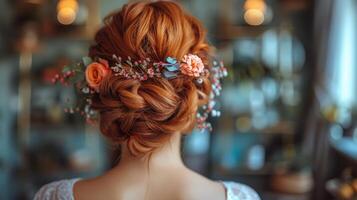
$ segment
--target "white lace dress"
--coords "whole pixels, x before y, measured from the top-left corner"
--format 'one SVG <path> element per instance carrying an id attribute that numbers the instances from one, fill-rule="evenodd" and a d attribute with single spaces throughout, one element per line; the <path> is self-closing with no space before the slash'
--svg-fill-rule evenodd
<path id="1" fill-rule="evenodd" d="M 77 180 L 81 179 L 71 179 L 69 180 L 64 180 L 53 182 L 43 186 L 35 195 L 34 200 L 74 200 L 73 193 L 73 186 Z M 260 200 L 260 198 L 254 190 L 248 186 L 239 183 L 231 182 L 222 182 L 226 189 L 226 194 L 227 200 Z"/>

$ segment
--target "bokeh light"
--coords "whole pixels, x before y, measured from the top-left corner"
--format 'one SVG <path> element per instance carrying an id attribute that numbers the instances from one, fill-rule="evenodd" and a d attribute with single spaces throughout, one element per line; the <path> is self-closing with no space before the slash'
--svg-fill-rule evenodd
<path id="1" fill-rule="evenodd" d="M 244 18 L 247 24 L 254 26 L 256 26 L 261 25 L 264 21 L 264 15 L 263 11 L 262 11 L 258 9 L 247 9 L 244 14 Z"/>
<path id="2" fill-rule="evenodd" d="M 57 18 L 58 22 L 64 25 L 69 25 L 73 23 L 76 19 L 78 8 L 78 2 L 75 0 L 62 0 L 58 2 L 57 7 Z"/>
<path id="3" fill-rule="evenodd" d="M 265 15 L 267 8 L 267 6 L 264 0 L 246 0 L 244 4 L 244 19 L 247 24 L 253 26 L 257 26 L 263 24 L 265 19 Z"/>

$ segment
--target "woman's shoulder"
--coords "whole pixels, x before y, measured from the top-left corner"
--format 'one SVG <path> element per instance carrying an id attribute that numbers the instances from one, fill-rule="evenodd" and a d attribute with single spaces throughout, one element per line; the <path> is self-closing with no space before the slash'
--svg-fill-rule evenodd
<path id="1" fill-rule="evenodd" d="M 55 200 L 60 199 L 73 200 L 73 186 L 75 182 L 79 180 L 78 178 L 74 179 L 68 179 L 52 182 L 45 185 L 41 187 L 35 195 L 34 200 Z"/>
<path id="2" fill-rule="evenodd" d="M 39 191 L 35 195 L 34 200 L 56 200 L 60 199 L 73 200 L 73 187 L 76 182 L 81 179 L 75 178 L 77 179 L 68 179 L 52 182 L 45 185 L 41 187 Z M 255 190 L 248 186 L 240 183 L 226 181 L 222 182 L 226 190 L 227 200 L 260 200 L 259 196 Z"/>
<path id="3" fill-rule="evenodd" d="M 230 182 L 226 181 L 228 182 L 222 182 L 224 185 L 226 189 L 226 192 L 227 200 L 260 200 L 260 198 L 256 191 L 250 187 L 246 185 L 239 183 L 234 182 Z"/>

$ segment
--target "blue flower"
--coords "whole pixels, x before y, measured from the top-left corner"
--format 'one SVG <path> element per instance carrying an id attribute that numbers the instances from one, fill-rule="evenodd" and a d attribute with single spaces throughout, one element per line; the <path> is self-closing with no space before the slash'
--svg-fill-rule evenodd
<path id="1" fill-rule="evenodd" d="M 177 63 L 177 60 L 176 59 L 171 57 L 167 57 L 166 60 L 169 64 L 173 64 Z"/>
<path id="2" fill-rule="evenodd" d="M 170 79 L 176 78 L 178 73 L 179 73 L 179 69 L 180 65 L 175 58 L 169 57 L 167 57 L 166 60 L 167 63 L 164 63 L 162 66 L 164 67 L 164 71 L 163 69 L 162 74 L 165 78 Z"/>
<path id="3" fill-rule="evenodd" d="M 177 76 L 177 72 L 173 72 L 165 70 L 164 70 L 162 74 L 165 78 L 170 79 L 176 78 Z"/>
<path id="4" fill-rule="evenodd" d="M 177 63 L 175 64 L 168 64 L 164 65 L 164 66 L 167 71 L 174 72 L 179 70 L 179 64 Z"/>

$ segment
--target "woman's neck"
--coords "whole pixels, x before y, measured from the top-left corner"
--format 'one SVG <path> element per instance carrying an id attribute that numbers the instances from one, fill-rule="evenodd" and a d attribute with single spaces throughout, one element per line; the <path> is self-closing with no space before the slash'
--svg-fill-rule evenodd
<path id="1" fill-rule="evenodd" d="M 168 168 L 177 167 L 184 167 L 184 165 L 181 156 L 181 152 L 180 148 L 181 142 L 181 133 L 174 133 L 167 143 L 160 148 L 156 150 L 149 156 L 137 157 L 132 155 L 127 149 L 126 145 L 122 145 L 121 153 L 121 157 L 119 162 L 117 168 L 123 168 L 129 167 L 133 169 L 143 168 L 147 168 L 149 165 L 149 168 L 163 168 L 170 167 Z"/>

